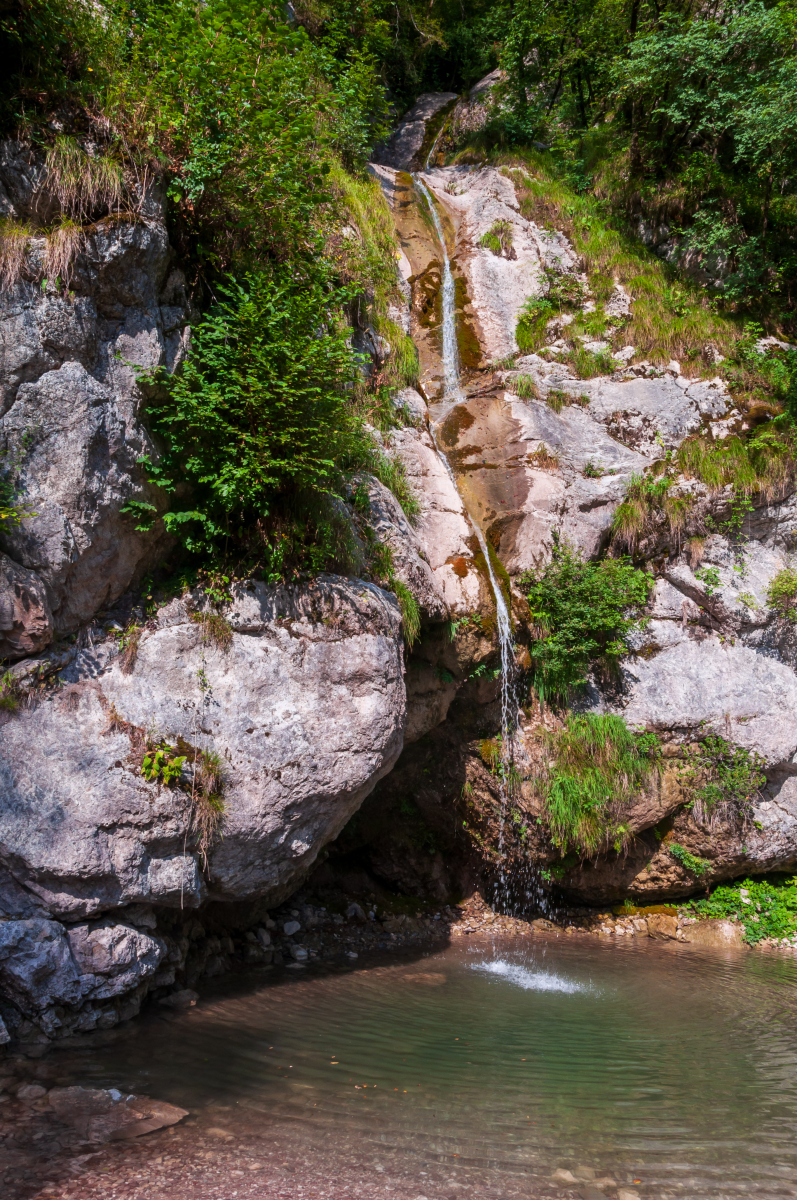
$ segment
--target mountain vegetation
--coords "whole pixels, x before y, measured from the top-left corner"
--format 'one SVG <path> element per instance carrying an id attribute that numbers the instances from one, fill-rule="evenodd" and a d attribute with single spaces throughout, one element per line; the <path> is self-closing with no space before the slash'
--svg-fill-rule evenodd
<path id="1" fill-rule="evenodd" d="M 420 92 L 446 89 L 463 94 L 486 73 L 499 68 L 481 129 L 460 135 L 453 153 L 526 156 L 541 184 L 527 183 L 523 210 L 550 203 L 597 274 L 634 272 L 649 283 L 651 316 L 638 304 L 636 342 L 654 344 L 657 311 L 670 321 L 671 353 L 692 353 L 712 330 L 740 376 L 775 412 L 795 407 L 797 368 L 792 353 L 761 371 L 751 362 L 751 344 L 764 331 L 789 336 L 794 329 L 797 82 L 794 3 L 651 4 L 648 0 L 395 0 L 265 0 L 106 1 L 99 8 L 77 0 L 0 0 L 0 131 L 38 145 L 61 209 L 46 228 L 49 274 L 66 281 L 85 228 L 109 211 L 132 218 L 155 183 L 167 192 L 169 233 L 186 271 L 195 311 L 193 354 L 180 378 L 146 380 L 150 424 L 165 448 L 150 477 L 164 488 L 161 514 L 189 560 L 276 578 L 328 566 L 365 569 L 343 509 L 356 470 L 376 471 L 412 506 L 406 486 L 370 431 L 396 422 L 388 391 L 415 378 L 413 345 L 387 313 L 395 294 L 394 235 L 384 201 L 364 168 L 373 147 Z M 371 327 L 392 346 L 390 364 L 372 372 L 352 347 L 350 327 Z M 0 235 L 0 273 L 12 283 L 32 228 L 6 221 Z M 666 235 L 668 264 L 641 268 L 640 242 Z M 155 509 L 134 514 L 144 524 L 160 517 Z"/>

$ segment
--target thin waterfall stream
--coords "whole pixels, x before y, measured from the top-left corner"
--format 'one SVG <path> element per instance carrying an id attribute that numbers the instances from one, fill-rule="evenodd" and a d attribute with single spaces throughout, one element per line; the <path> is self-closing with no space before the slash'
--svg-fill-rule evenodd
<path id="1" fill-rule="evenodd" d="M 499 844 L 501 856 L 501 886 L 505 891 L 503 846 L 506 802 L 508 798 L 508 777 L 514 758 L 515 738 L 518 722 L 518 702 L 515 686 L 516 669 L 511 619 L 506 600 L 495 573 L 486 537 L 479 524 L 468 509 L 467 503 L 458 486 L 455 474 L 437 436 L 437 423 L 430 422 L 432 436 L 438 451 L 462 499 L 484 559 L 496 606 L 496 619 L 500 653 L 501 691 L 501 779 L 502 809 Z M 461 385 L 456 320 L 456 289 L 443 228 L 434 198 L 426 184 L 418 173 L 413 178 L 417 190 L 427 203 L 440 247 L 442 266 L 441 298 L 442 322 L 443 401 L 453 405 L 464 399 Z"/>

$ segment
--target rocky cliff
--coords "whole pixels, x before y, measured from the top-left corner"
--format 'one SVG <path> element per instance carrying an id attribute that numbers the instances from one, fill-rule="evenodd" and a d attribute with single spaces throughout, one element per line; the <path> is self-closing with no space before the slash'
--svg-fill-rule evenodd
<path id="1" fill-rule="evenodd" d="M 250 926 L 309 878 L 320 888 L 340 879 L 442 898 L 495 879 L 499 845 L 516 907 L 540 897 L 541 873 L 556 865 L 560 894 L 589 903 L 691 894 L 696 877 L 668 848 L 673 842 L 708 864 L 705 882 L 797 865 L 795 626 L 767 604 L 768 584 L 791 560 L 797 517 L 791 486 L 755 496 L 737 536 L 706 532 L 706 515 L 721 518 L 731 501 L 728 491 L 697 488 L 703 535 L 697 560 L 687 535 L 651 529 L 638 552 L 656 574 L 646 627 L 610 689 L 593 680 L 581 707 L 614 714 L 661 737 L 665 757 L 656 781 L 628 812 L 624 847 L 586 860 L 559 860 L 533 785 L 543 732 L 557 717 L 529 701 L 521 717 L 521 785 L 511 811 L 483 743 L 500 729 L 494 595 L 473 522 L 486 534 L 514 614 L 519 663 L 531 632 L 518 578 L 548 560 L 555 536 L 594 558 L 608 549 L 614 515 L 631 480 L 698 431 L 719 440 L 745 423 L 723 379 L 704 370 L 650 365 L 628 345 L 585 380 L 563 353 L 562 327 L 550 324 L 545 350 L 521 355 L 516 340 L 517 318 L 554 278 L 577 281 L 586 313 L 591 302 L 577 252 L 565 234 L 523 215 L 523 172 L 476 166 L 432 167 L 422 177 L 438 208 L 456 281 L 464 390 L 451 404 L 443 395 L 440 331 L 441 245 L 409 171 L 423 165 L 453 97 L 424 97 L 374 165 L 396 223 L 407 306 L 396 318 L 411 330 L 420 356 L 420 386 L 396 397 L 406 422 L 385 436 L 385 452 L 401 460 L 421 510 L 413 524 L 378 480 L 364 479 L 373 531 L 392 551 L 395 574 L 415 595 L 424 624 L 421 640 L 408 654 L 395 597 L 370 581 L 330 576 L 291 586 L 239 581 L 220 606 L 193 590 L 152 606 L 140 581 L 170 548 L 164 532 L 137 529 L 135 503 L 164 507 L 138 460 L 156 452 L 144 423 L 137 368 L 177 367 L 189 348 L 191 313 L 157 193 L 143 195 L 135 212 L 99 219 L 86 233 L 66 281 L 44 276 L 44 238 L 31 237 L 19 276 L 2 292 L 2 454 L 25 504 L 21 522 L 4 533 L 0 563 L 0 654 L 8 665 L 0 714 L 0 1017 L 0 1039 L 106 1027 L 137 1012 L 143 998 L 213 971 L 222 943 L 200 923 L 212 911 L 214 928 Z M 699 822 L 673 772 L 680 755 L 708 729 L 761 757 L 767 777 L 746 829 Z M 0 210 L 18 220 L 39 220 L 48 195 L 42 166 L 25 146 L 11 142 L 0 155 Z M 603 308 L 619 330 L 634 308 L 633 292 L 617 284 Z"/>

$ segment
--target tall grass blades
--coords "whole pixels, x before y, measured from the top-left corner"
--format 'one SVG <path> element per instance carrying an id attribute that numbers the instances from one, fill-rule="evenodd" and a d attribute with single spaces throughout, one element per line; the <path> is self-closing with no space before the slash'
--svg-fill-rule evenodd
<path id="1" fill-rule="evenodd" d="M 86 153 L 72 136 L 59 135 L 47 153 L 45 187 L 56 195 L 64 215 L 80 223 L 88 222 L 99 213 L 105 213 L 120 208 L 124 190 L 122 163 L 104 155 L 95 157 Z"/>
<path id="2" fill-rule="evenodd" d="M 653 735 L 637 735 L 628 728 L 622 718 L 612 715 L 570 714 L 563 729 L 549 736 L 549 746 L 553 760 L 544 789 L 544 804 L 552 840 L 564 856 L 570 849 L 582 857 L 594 856 L 617 840 L 616 849 L 621 849 L 628 833 L 622 818 L 624 809 L 634 794 L 644 785 L 654 768 L 658 755 L 658 742 Z"/>
<path id="3" fill-rule="evenodd" d="M 29 226 L 10 220 L 1 220 L 0 225 L 0 291 L 11 291 L 23 273 L 27 248 L 32 232 Z"/>
<path id="4" fill-rule="evenodd" d="M 218 753 L 206 750 L 197 752 L 195 756 L 192 795 L 192 827 L 196 841 L 196 848 L 207 867 L 208 853 L 218 836 L 226 810 L 224 795 L 225 780 L 222 759 Z"/>
<path id="5" fill-rule="evenodd" d="M 82 226 L 67 217 L 47 235 L 43 266 L 46 279 L 56 286 L 69 282 L 74 261 L 83 244 L 84 236 Z"/>

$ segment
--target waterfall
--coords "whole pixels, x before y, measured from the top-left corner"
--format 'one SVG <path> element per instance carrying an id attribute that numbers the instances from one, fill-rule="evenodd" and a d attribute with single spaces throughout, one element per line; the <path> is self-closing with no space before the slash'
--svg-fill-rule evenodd
<path id="1" fill-rule="evenodd" d="M 514 739 L 517 722 L 518 701 L 515 692 L 515 661 L 510 614 L 504 595 L 495 574 L 486 538 L 477 521 L 468 513 L 485 562 L 496 606 L 497 628 L 500 652 L 501 686 L 501 754 L 503 771 L 502 790 L 505 800 L 507 791 L 506 778 L 514 757 Z M 454 404 L 465 398 L 461 389 L 456 322 L 456 289 L 442 225 L 433 196 L 420 176 L 412 175 L 416 187 L 427 202 L 439 243 L 442 261 L 442 355 L 444 394 L 443 399 Z M 432 427 L 432 432 L 438 451 L 456 487 L 456 478 Z M 502 849 L 504 820 L 502 812 L 500 849 Z"/>

